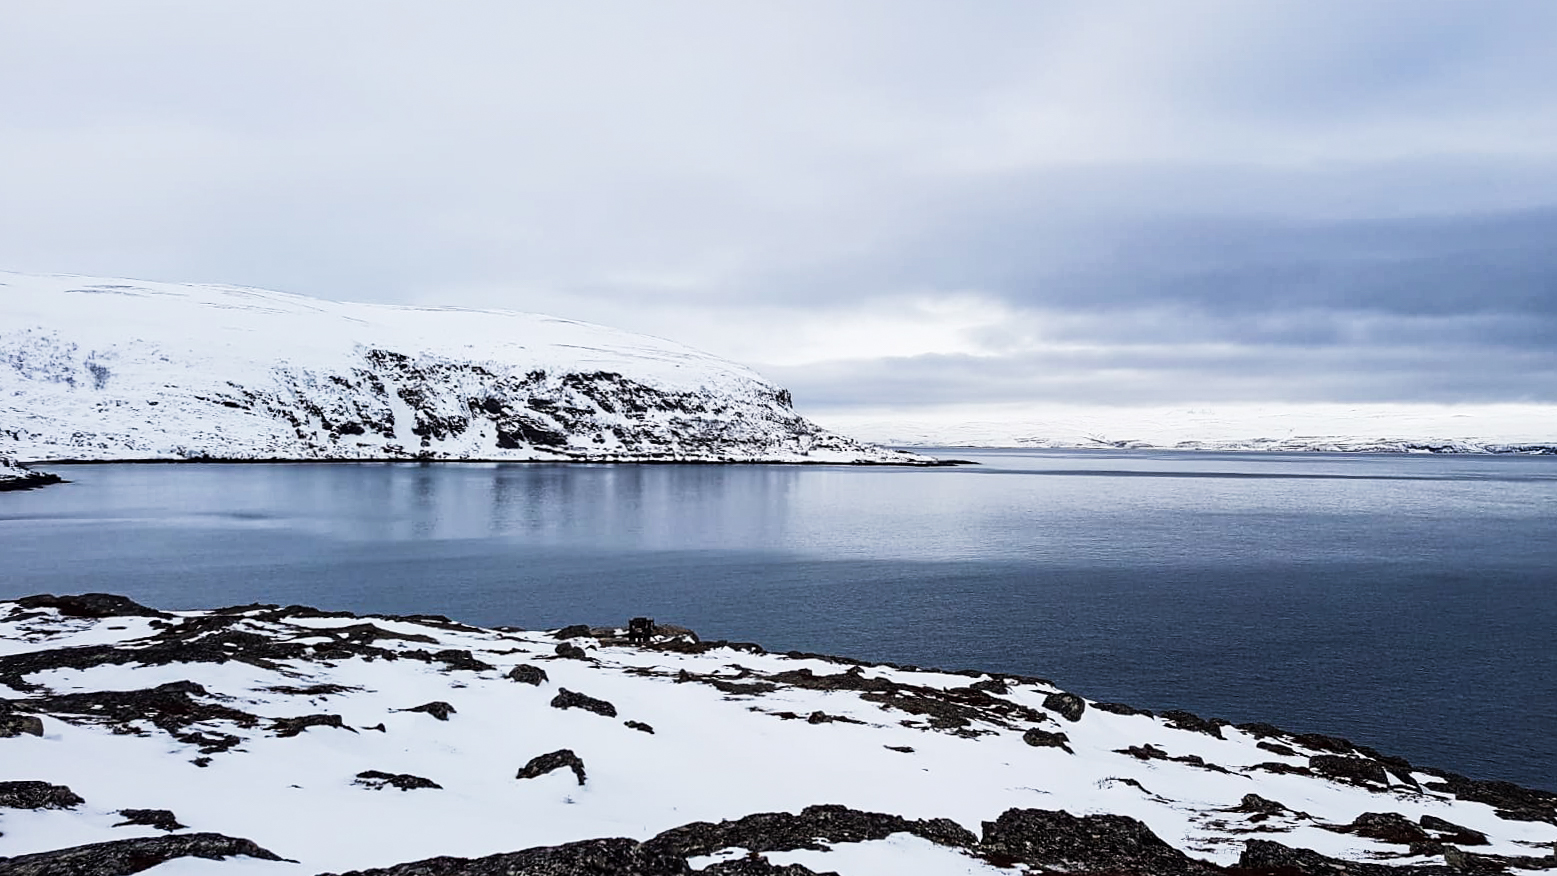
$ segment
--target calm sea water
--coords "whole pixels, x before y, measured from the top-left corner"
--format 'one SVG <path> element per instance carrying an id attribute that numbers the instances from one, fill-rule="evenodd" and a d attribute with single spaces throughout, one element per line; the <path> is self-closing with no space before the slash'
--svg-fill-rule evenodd
<path id="1" fill-rule="evenodd" d="M 1515 458 L 953 450 L 982 465 L 934 470 L 828 467 L 536 465 L 104 465 L 61 468 L 74 483 L 28 493 L 0 493 L 0 598 L 39 592 L 111 591 L 160 607 L 193 608 L 262 601 L 371 612 L 440 613 L 476 623 L 550 627 L 578 622 L 619 623 L 638 613 L 685 624 L 709 637 L 950 668 L 970 667 L 1042 675 L 1089 697 L 1342 735 L 1425 764 L 1557 790 L 1557 458 Z"/>

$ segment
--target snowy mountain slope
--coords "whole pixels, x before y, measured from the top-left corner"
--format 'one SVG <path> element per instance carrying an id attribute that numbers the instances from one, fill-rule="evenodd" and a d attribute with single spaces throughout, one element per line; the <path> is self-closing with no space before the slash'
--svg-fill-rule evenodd
<path id="1" fill-rule="evenodd" d="M 792 411 L 788 394 L 744 367 L 660 339 L 534 314 L 347 304 L 258 289 L 0 273 L 0 451 L 22 459 L 435 459 L 924 462 L 823 431 Z"/>
<path id="2" fill-rule="evenodd" d="M 388 876 L 539 873 L 651 874 L 1009 874 L 1051 872 L 1210 876 L 1238 863 L 1249 874 L 1517 873 L 1557 869 L 1557 795 L 1437 772 L 1337 739 L 1087 701 L 1040 679 L 862 664 L 814 655 L 768 653 L 753 645 L 699 642 L 687 632 L 660 626 L 647 644 L 627 642 L 619 630 L 571 628 L 553 633 L 479 629 L 437 618 L 361 617 L 274 605 L 164 614 L 115 596 L 25 598 L 0 605 L 0 857 L 0 873 L 120 873 L 134 870 L 65 869 L 62 861 L 136 859 L 153 874 L 302 874 L 363 871 Z"/>
<path id="3" fill-rule="evenodd" d="M 897 411 L 830 412 L 817 418 L 827 426 L 891 446 L 1174 449 L 1234 451 L 1411 452 L 1454 453 L 1557 453 L 1557 406 L 1529 404 L 1444 405 L 1399 403 L 1368 405 L 1324 404 L 1259 405 L 1243 404 L 1185 407 L 1136 407 L 1120 408 L 1050 405 L 1039 414 L 1029 407 L 975 406 Z"/>

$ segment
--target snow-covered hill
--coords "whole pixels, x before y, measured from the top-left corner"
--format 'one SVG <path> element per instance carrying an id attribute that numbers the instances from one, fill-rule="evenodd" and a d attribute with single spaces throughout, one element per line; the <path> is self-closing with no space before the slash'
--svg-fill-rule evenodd
<path id="1" fill-rule="evenodd" d="M 790 395 L 744 367 L 664 340 L 535 314 L 347 304 L 252 288 L 0 273 L 0 453 L 23 459 L 438 459 L 779 461 L 788 462 L 913 462 L 926 460 L 866 445 L 819 428 L 791 410 Z"/>
<path id="2" fill-rule="evenodd" d="M 553 632 L 479 629 L 436 617 L 370 617 L 259 605 L 203 612 L 160 612 L 115 596 L 29 597 L 0 605 L 0 873 L 27 874 L 288 874 L 358 871 L 385 876 L 572 874 L 659 876 L 1006 874 L 1049 872 L 1210 876 L 1240 865 L 1242 876 L 1516 873 L 1557 869 L 1557 795 L 1435 771 L 1337 738 L 1090 701 L 1037 678 L 868 664 L 816 655 L 768 653 L 753 644 L 699 642 L 688 630 L 656 625 L 647 642 L 630 642 L 620 629 L 575 627 Z"/>

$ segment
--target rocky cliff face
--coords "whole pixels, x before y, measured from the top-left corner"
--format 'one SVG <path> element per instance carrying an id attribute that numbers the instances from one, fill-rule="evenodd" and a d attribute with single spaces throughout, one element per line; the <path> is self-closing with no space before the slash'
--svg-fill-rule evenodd
<path id="1" fill-rule="evenodd" d="M 870 446 L 821 429 L 793 411 L 789 394 L 747 369 L 660 339 L 531 314 L 341 304 L 262 290 L 0 274 L 0 445 L 0 451 L 25 459 L 426 459 L 912 463 L 928 460 Z"/>

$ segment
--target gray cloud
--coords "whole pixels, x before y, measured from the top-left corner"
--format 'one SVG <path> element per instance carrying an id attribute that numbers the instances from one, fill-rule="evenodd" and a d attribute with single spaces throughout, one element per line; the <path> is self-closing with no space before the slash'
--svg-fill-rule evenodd
<path id="1" fill-rule="evenodd" d="M 1557 317 L 1557 63 L 1557 6 L 1524 3 L 1130 2 L 1079 5 L 886 3 L 589 5 L 243 2 L 77 0 L 7 9 L 0 66 L 0 267 L 245 283 L 345 299 L 531 308 L 668 335 L 759 366 L 819 405 L 914 405 L 960 400 L 1131 403 L 1188 399 L 1550 401 Z M 960 302 L 960 329 L 924 302 Z M 895 343 L 859 344 L 877 318 Z M 815 341 L 836 325 L 854 325 L 852 340 Z"/>

